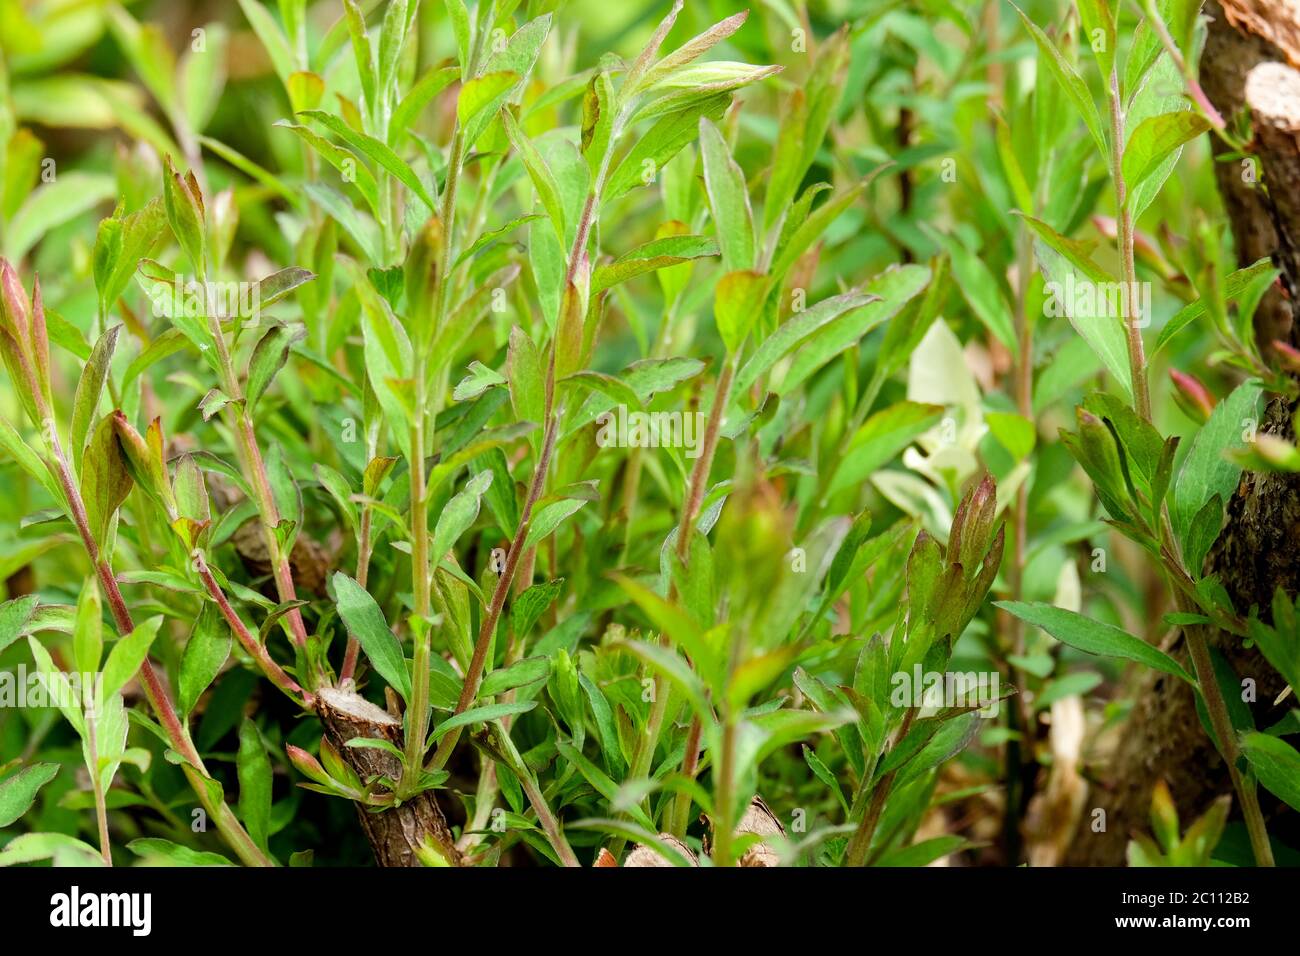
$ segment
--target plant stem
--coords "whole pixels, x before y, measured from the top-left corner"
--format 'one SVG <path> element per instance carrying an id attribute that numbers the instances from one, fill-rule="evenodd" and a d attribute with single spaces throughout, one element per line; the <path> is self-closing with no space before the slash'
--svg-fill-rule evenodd
<path id="1" fill-rule="evenodd" d="M 702 723 L 697 719 L 692 721 L 687 733 L 681 773 L 688 779 L 694 779 L 698 771 L 701 753 L 700 741 L 702 734 Z M 683 838 L 689 825 L 691 798 L 689 794 L 679 792 L 675 797 L 668 824 L 668 831 L 679 839 Z"/>
<path id="2" fill-rule="evenodd" d="M 1243 813 L 1257 866 L 1272 867 L 1274 861 L 1255 787 L 1242 776 L 1237 766 L 1241 756 L 1231 719 L 1214 670 L 1206 638 L 1200 626 L 1194 625 L 1183 628 L 1197 680 L 1221 754 L 1225 762 Z M 1120 251 L 1124 269 L 1125 299 L 1125 322 L 1127 331 L 1135 410 L 1146 423 L 1153 421 L 1146 379 L 1146 362 L 1138 319 L 1134 245 L 1134 227 L 1131 210 L 1128 206 L 1122 169 L 1123 157 L 1124 120 L 1117 73 L 1113 70 L 1110 79 L 1110 106 L 1112 133 L 1112 173 L 1115 185 Z M 1176 604 L 1183 611 L 1197 610 L 1176 583 L 1179 574 L 1185 574 L 1180 557 L 1172 563 L 1166 556 L 1166 563 L 1177 565 L 1168 569 Z M 1162 516 L 1161 533 L 1167 537 L 1173 550 L 1177 548 L 1166 510 Z"/>
<path id="3" fill-rule="evenodd" d="M 415 419 L 410 431 L 409 469 L 410 475 L 412 550 L 411 557 L 414 604 L 414 615 L 418 620 L 414 627 L 415 637 L 412 667 L 413 671 L 403 772 L 403 784 L 413 785 L 421 767 L 430 718 L 429 693 L 429 664 L 432 637 L 430 627 L 431 593 L 429 559 L 430 538 L 428 524 L 428 502 L 424 452 L 424 409 L 427 398 L 423 384 L 425 364 L 422 356 L 417 356 L 415 366 L 417 399 Z"/>
<path id="4" fill-rule="evenodd" d="M 728 706 L 724 719 L 721 748 L 714 799 L 714 839 L 713 858 L 716 866 L 732 866 L 732 849 L 734 825 L 733 817 L 735 762 L 736 724 Z"/>
<path id="5" fill-rule="evenodd" d="M 1034 720 L 1026 695 L 1018 693 L 1012 717 L 1018 720 L 1029 755 L 1022 751 L 1021 744 L 1013 736 L 1008 739 L 1005 752 L 1006 802 L 1004 818 L 1003 837 L 1009 862 L 1017 862 L 1020 854 L 1020 822 L 1032 793 L 1024 792 L 1033 785 L 1024 786 L 1027 755 L 1032 763 Z M 1032 262 L 1032 251 L 1027 233 L 1023 231 L 1018 238 L 1016 308 L 1018 358 L 1014 375 L 1017 409 L 1022 418 L 1034 423 L 1032 396 L 1033 364 L 1033 324 L 1027 310 L 1028 292 Z M 1012 552 L 1008 578 L 1011 601 L 1021 601 L 1028 534 L 1028 482 L 1022 482 L 1017 490 L 1012 517 Z M 1011 634 L 1011 653 L 1022 657 L 1025 652 L 1025 623 L 1017 617 L 1003 613 Z M 1012 680 L 1024 687 L 1025 671 L 1009 664 Z M 1010 719 L 1011 730 L 1017 721 Z"/>
<path id="6" fill-rule="evenodd" d="M 99 760 L 96 729 L 97 715 L 86 713 L 85 720 L 87 733 L 86 742 L 90 757 L 89 767 L 95 806 L 101 857 L 106 867 L 113 867 L 107 822 L 107 811 L 104 790 L 99 769 Z"/>
<path id="7" fill-rule="evenodd" d="M 519 521 L 506 556 L 505 565 L 493 591 L 487 611 L 481 625 L 471 660 L 454 714 L 462 713 L 471 705 L 476 697 L 485 669 L 487 652 L 508 595 L 526 538 L 533 508 L 539 496 L 556 440 L 557 416 L 552 415 L 549 420 L 537 469 L 534 473 Z M 429 770 L 442 769 L 459 739 L 462 728 L 457 727 L 443 736 L 435 753 L 428 766 Z"/>
<path id="8" fill-rule="evenodd" d="M 857 867 L 865 865 L 871 845 L 872 838 L 890 792 L 897 773 L 897 767 L 884 775 L 873 790 L 871 802 L 863 818 L 855 831 L 847 849 L 845 860 L 847 865 Z M 907 709 L 895 739 L 899 741 L 904 740 L 916 716 L 917 708 Z M 864 784 L 868 783 L 867 775 L 864 775 Z"/>
<path id="9" fill-rule="evenodd" d="M 1140 328 L 1137 321 L 1139 312 L 1135 266 L 1132 212 L 1127 200 L 1127 188 L 1123 172 L 1125 122 L 1117 72 L 1113 70 L 1110 77 L 1111 163 L 1116 202 L 1120 250 L 1124 273 L 1124 315 L 1135 409 L 1144 420 L 1151 421 L 1151 406 L 1147 378 L 1146 362 Z"/>
<path id="10" fill-rule="evenodd" d="M 1190 655 L 1211 723 L 1241 807 L 1256 864 L 1262 867 L 1273 867 L 1275 863 L 1255 786 L 1243 777 L 1237 766 L 1241 754 L 1222 693 L 1217 681 L 1207 643 L 1201 627 L 1195 625 L 1184 629 Z M 1180 595 L 1178 602 L 1180 608 L 1195 611 Z"/>
<path id="11" fill-rule="evenodd" d="M 356 581 L 363 589 L 367 587 L 368 575 L 372 545 L 371 537 L 373 520 L 371 507 L 363 504 L 360 516 L 360 530 L 358 542 L 358 551 Z M 344 661 L 339 676 L 340 682 L 353 679 L 359 656 L 360 644 L 356 637 L 350 635 L 346 649 Z"/>
<path id="12" fill-rule="evenodd" d="M 269 481 L 268 475 L 252 425 L 245 409 L 241 407 L 237 415 L 237 427 L 244 471 L 250 477 L 263 527 L 263 534 L 271 561 L 279 600 L 283 602 L 297 601 L 297 596 L 288 556 L 281 547 L 274 531 L 281 519 Z M 286 614 L 294 643 L 301 648 L 307 644 L 305 625 L 299 610 L 296 606 Z"/>
<path id="13" fill-rule="evenodd" d="M 270 655 L 265 646 L 246 627 L 232 606 L 205 562 L 198 573 L 210 596 L 215 603 L 240 644 L 254 660 L 267 678 L 297 703 L 307 709 L 312 709 L 312 695 L 305 695 L 300 685 L 290 677 Z"/>
<path id="14" fill-rule="evenodd" d="M 297 601 L 297 597 L 288 558 L 281 547 L 275 531 L 281 519 L 249 414 L 245 397 L 219 320 L 205 304 L 209 329 L 215 343 L 223 389 L 231 400 L 227 407 L 232 410 L 237 453 L 243 474 L 249 479 L 258 511 L 279 600 L 283 602 Z M 286 614 L 294 643 L 302 649 L 308 643 L 305 625 L 296 606 Z M 202 278 L 206 284 L 206 273 Z"/>
<path id="15" fill-rule="evenodd" d="M 237 855 L 246 865 L 275 866 L 274 862 L 257 847 L 224 801 L 214 800 L 207 785 L 211 780 L 202 761 L 150 661 L 146 656 L 137 673 L 146 697 L 172 747 L 185 761 L 181 767 L 201 803 Z M 49 446 L 73 521 L 108 602 L 119 635 L 124 636 L 132 632 L 135 627 L 116 579 L 90 531 L 84 502 L 54 428 L 44 429 L 50 435 Z"/>
<path id="16" fill-rule="evenodd" d="M 1145 1 L 1142 5 L 1147 24 L 1158 36 L 1165 50 L 1187 85 L 1189 95 L 1211 126 L 1222 136 L 1226 133 L 1226 124 L 1222 116 L 1211 102 L 1171 36 L 1167 27 L 1153 3 Z"/>
<path id="17" fill-rule="evenodd" d="M 545 386 L 544 416 L 546 423 L 542 446 L 523 508 L 508 550 L 505 565 L 495 588 L 480 629 L 461 693 L 453 715 L 463 713 L 476 698 L 486 664 L 487 652 L 518 567 L 533 509 L 544 487 L 557 440 L 559 416 L 555 408 L 556 342 L 552 342 Z M 565 288 L 574 281 L 579 265 L 586 257 L 586 249 L 598 208 L 612 153 L 612 148 L 621 127 L 620 119 L 616 117 L 610 137 L 610 143 L 583 208 L 566 270 Z M 457 727 L 442 738 L 428 767 L 432 770 L 442 768 L 460 739 L 462 728 Z M 449 189 L 452 182 L 449 172 Z"/>
<path id="18" fill-rule="evenodd" d="M 518 778 L 538 818 L 538 822 L 565 867 L 580 867 L 581 865 L 568 842 L 536 781 L 531 774 L 523 774 Z"/>
<path id="19" fill-rule="evenodd" d="M 676 551 L 678 559 L 685 564 L 689 556 L 691 534 L 703 500 L 719 438 L 722 421 L 730 396 L 735 370 L 734 357 L 728 356 L 721 369 L 707 423 L 701 452 L 690 474 L 686 497 L 677 531 Z M 692 779 L 698 766 L 702 723 L 699 715 L 694 715 L 689 727 L 682 767 L 683 773 Z M 684 790 L 675 796 L 670 819 L 674 827 L 680 826 L 681 834 L 673 828 L 674 835 L 681 836 L 687 824 L 691 798 Z M 661 713 L 652 734 L 649 722 L 643 739 L 638 741 L 638 755 L 643 742 L 647 749 L 646 770 L 657 744 L 664 717 Z M 656 677 L 656 695 L 654 707 L 666 710 L 670 694 L 666 680 L 661 675 Z M 674 586 L 670 594 L 670 601 L 676 596 Z"/>

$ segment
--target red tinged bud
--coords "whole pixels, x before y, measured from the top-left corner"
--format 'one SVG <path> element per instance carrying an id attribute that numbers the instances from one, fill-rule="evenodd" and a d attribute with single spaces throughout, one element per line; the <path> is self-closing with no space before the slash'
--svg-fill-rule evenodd
<path id="1" fill-rule="evenodd" d="M 1170 374 L 1175 386 L 1175 400 L 1181 409 L 1192 419 L 1203 424 L 1211 416 L 1216 403 L 1212 395 L 1196 378 L 1171 368 Z"/>
<path id="2" fill-rule="evenodd" d="M 3 296 L 3 316 L 5 329 L 21 342 L 29 341 L 29 328 L 28 303 L 26 293 L 16 272 L 8 260 L 0 258 L 0 286 Z"/>
<path id="3" fill-rule="evenodd" d="M 32 324 L 31 335 L 32 349 L 35 361 L 35 367 L 42 393 L 46 400 L 46 407 L 50 407 L 50 363 L 48 335 L 40 283 L 38 274 L 34 279 L 32 301 Z"/>
<path id="4" fill-rule="evenodd" d="M 40 427 L 50 408 L 49 363 L 48 340 L 43 306 L 38 281 L 35 285 L 33 299 L 30 304 L 21 280 L 8 260 L 0 258 L 0 352 L 23 408 L 34 426 Z"/>
<path id="5" fill-rule="evenodd" d="M 964 575 L 973 575 L 980 565 L 991 541 L 996 508 L 996 485 L 991 475 L 986 474 L 979 483 L 970 489 L 963 498 L 954 517 L 947 552 L 948 562 L 962 565 Z"/>
<path id="6" fill-rule="evenodd" d="M 1280 364 L 1284 370 L 1294 374 L 1300 374 L 1300 350 L 1283 341 L 1275 339 L 1271 344 Z"/>
<path id="7" fill-rule="evenodd" d="M 286 745 L 286 752 L 292 764 L 303 774 L 317 783 L 328 786 L 333 783 L 321 763 L 307 751 L 293 745 Z"/>

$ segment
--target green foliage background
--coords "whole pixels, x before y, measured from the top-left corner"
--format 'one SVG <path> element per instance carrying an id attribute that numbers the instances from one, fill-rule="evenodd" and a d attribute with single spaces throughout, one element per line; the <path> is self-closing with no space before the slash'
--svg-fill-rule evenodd
<path id="1" fill-rule="evenodd" d="M 581 860 L 668 829 L 726 862 L 746 851 L 697 817 L 736 821 L 756 793 L 783 824 L 782 861 L 804 865 L 1020 862 L 1030 781 L 1062 758 L 1047 732 L 1055 706 L 1085 722 L 1079 776 L 1123 727 L 1138 666 L 1184 669 L 1152 648 L 1169 628 L 1170 592 L 1143 547 L 1158 541 L 1165 489 L 1180 552 L 1203 556 L 1218 526 L 1206 503 L 1229 496 L 1248 456 L 1235 426 L 1273 381 L 1249 333 L 1250 312 L 1273 273 L 1236 273 L 1205 134 L 1151 156 L 1135 199 L 1139 278 L 1154 290 L 1147 341 L 1154 427 L 1133 415 L 1121 324 L 1053 313 L 1044 279 L 1122 274 L 1112 179 L 1077 96 L 1105 114 L 1105 83 L 1084 36 L 1105 4 L 1028 3 L 1025 18 L 1052 33 L 1041 48 L 1010 5 L 963 2 L 763 2 L 675 88 L 688 144 L 643 184 L 640 150 L 653 157 L 670 130 L 640 118 L 610 148 L 628 189 L 596 200 L 590 276 L 577 269 L 575 319 L 566 321 L 565 272 L 607 131 L 583 99 L 613 93 L 671 6 L 657 2 L 497 2 L 484 47 L 552 15 L 540 53 L 478 118 L 463 90 L 449 3 L 421 2 L 399 56 L 386 59 L 380 35 L 394 4 L 363 4 L 381 93 L 367 96 L 339 3 L 308 4 L 301 49 L 278 32 L 300 5 L 221 2 L 107 4 L 3 1 L 0 247 L 28 295 L 38 274 L 53 355 L 48 390 L 84 493 L 99 468 L 103 545 L 137 623 L 160 618 L 148 649 L 178 699 L 194 745 L 257 849 L 281 863 L 366 864 L 371 858 L 348 798 L 366 787 L 320 747 L 321 723 L 234 641 L 189 551 L 201 545 L 218 585 L 274 663 L 309 691 L 338 679 L 349 633 L 360 641 L 362 693 L 382 707 L 385 685 L 429 701 L 428 728 L 461 748 L 441 758 L 408 742 L 402 787 L 435 787 L 457 833 L 479 826 L 476 863 Z M 51 460 L 12 374 L 0 389 L 7 434 L 0 472 L 0 667 L 76 666 L 97 632 L 109 655 L 124 642 L 74 526 L 23 451 Z M 0 788 L 17 812 L 0 818 L 0 857 L 48 859 L 93 863 L 99 846 L 83 725 L 54 708 L 0 708 Z M 214 826 L 195 833 L 196 794 L 132 680 L 105 796 L 114 863 L 236 860 Z M 277 279 L 285 292 L 254 330 L 226 328 L 237 380 L 211 362 L 205 322 L 159 314 L 149 284 L 196 273 L 194 247 L 215 280 Z M 599 448 L 595 417 L 612 405 L 708 414 L 726 368 L 735 374 L 715 459 L 689 519 L 692 457 L 680 449 Z M 488 650 L 478 718 L 446 736 L 481 623 L 544 448 L 553 388 L 558 435 L 516 584 Z M 1182 79 L 1133 4 L 1120 7 L 1117 31 L 1132 133 L 1143 118 L 1190 111 Z M 997 674 L 1007 691 L 996 718 L 891 703 L 891 674 L 927 670 Z M 245 413 L 257 437 L 303 606 L 277 595 L 239 425 Z M 1295 717 L 1262 735 L 1234 711 L 1254 779 L 1296 806 Z M 423 441 L 435 482 L 425 506 L 437 571 L 426 627 L 413 581 L 412 442 Z M 1137 862 L 1207 862 L 1225 822 L 1217 808 L 1186 848 L 1162 794 Z M 458 103 L 462 128 L 472 123 L 451 234 L 425 222 L 444 198 Z M 687 2 L 659 53 L 671 51 L 746 5 Z M 104 330 L 121 323 L 102 396 L 83 409 L 73 396 Z M 729 76 L 702 132 L 697 119 L 717 60 L 783 68 L 773 75 Z M 167 444 L 161 480 L 126 447 L 157 415 Z M 1200 43 L 1194 3 L 1159 6 L 1191 61 Z M 1205 585 L 1197 615 L 1246 631 L 1245 616 Z M 1261 646 L 1292 685 L 1295 633 L 1266 632 Z M 427 104 L 400 108 L 414 82 L 451 71 Z M 1248 863 L 1249 843 L 1234 821 L 1218 858 Z M 102 221 L 119 204 L 110 230 L 143 237 L 114 260 Z M 419 369 L 429 372 L 426 433 L 407 431 L 420 419 Z M 130 278 L 106 302 L 106 255 Z M 1171 387 L 1169 369 L 1195 373 L 1205 393 Z M 129 470 L 136 488 L 119 503 L 107 484 Z M 355 137 L 359 128 L 388 142 L 393 161 Z M 1054 42 L 1079 87 L 1052 74 Z M 704 749 L 695 774 L 680 773 L 699 736 Z M 659 730 L 647 689 L 669 697 Z M 450 247 L 453 279 L 428 266 Z M 1126 464 L 1108 472 L 1099 440 Z M 170 178 L 163 157 L 197 179 Z"/>

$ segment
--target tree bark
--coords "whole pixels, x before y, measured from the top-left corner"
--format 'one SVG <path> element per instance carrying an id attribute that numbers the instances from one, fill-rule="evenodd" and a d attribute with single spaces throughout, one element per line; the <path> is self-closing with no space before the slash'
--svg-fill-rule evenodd
<path id="1" fill-rule="evenodd" d="M 461 857 L 455 846 L 455 841 L 433 791 L 425 791 L 396 807 L 375 812 L 357 804 L 359 820 L 380 867 L 412 867 L 421 865 L 416 851 L 429 845 L 451 865 L 460 865 Z M 318 695 L 318 712 L 329 741 L 364 781 L 373 776 L 385 776 L 395 780 L 400 774 L 400 763 L 394 755 L 382 749 L 346 747 L 347 740 L 360 737 L 386 740 L 401 749 L 402 743 L 402 725 L 400 720 L 353 693 L 333 688 L 322 688 Z"/>
<path id="2" fill-rule="evenodd" d="M 1300 218 L 1300 72 L 1300 0 L 1210 0 L 1203 12 L 1211 19 L 1199 77 L 1208 97 L 1227 121 L 1249 109 L 1259 169 L 1237 161 L 1215 162 L 1217 182 L 1231 225 L 1241 267 L 1270 256 L 1282 273 L 1278 286 L 1268 291 L 1254 318 L 1256 340 L 1267 360 L 1274 339 L 1297 345 Z M 1142 683 L 1124 735 L 1104 773 L 1103 785 L 1088 805 L 1106 810 L 1105 831 L 1093 832 L 1093 814 L 1085 811 L 1066 863 L 1072 865 L 1122 865 L 1131 833 L 1147 830 L 1152 788 L 1159 778 L 1168 783 L 1184 827 L 1206 810 L 1217 795 L 1232 791 L 1226 767 L 1201 726 L 1191 689 L 1181 680 L 1153 673 Z M 1300 587 L 1300 552 L 1294 536 L 1300 525 L 1300 475 L 1245 472 L 1226 508 L 1226 524 L 1208 557 L 1206 571 L 1218 576 L 1241 615 L 1256 607 L 1267 620 L 1273 592 L 1280 587 L 1293 597 Z M 1241 639 L 1220 631 L 1211 640 L 1240 678 L 1256 682 L 1255 719 L 1262 728 L 1281 718 L 1287 707 L 1272 703 L 1286 685 L 1257 650 L 1244 648 Z M 1258 430 L 1291 440 L 1296 406 L 1278 395 L 1269 398 Z M 1188 665 L 1181 633 L 1169 652 Z M 1266 815 L 1275 803 L 1260 793 Z M 1216 159 L 1227 148 L 1215 139 Z"/>

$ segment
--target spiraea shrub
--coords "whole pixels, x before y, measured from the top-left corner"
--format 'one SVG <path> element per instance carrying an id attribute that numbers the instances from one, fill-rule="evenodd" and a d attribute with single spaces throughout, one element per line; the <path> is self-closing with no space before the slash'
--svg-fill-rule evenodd
<path id="1" fill-rule="evenodd" d="M 6 4 L 0 68 L 0 346 L 6 370 L 0 405 L 0 863 L 57 865 L 814 866 L 1270 863 L 1292 857 L 1299 804 L 1297 570 L 1275 556 L 1268 529 L 1293 512 L 1296 272 L 1284 138 L 1270 137 L 1268 97 L 1218 84 L 1228 19 L 1204 17 L 1196 0 L 946 3 L 523 0 L 243 0 L 233 3 Z"/>

